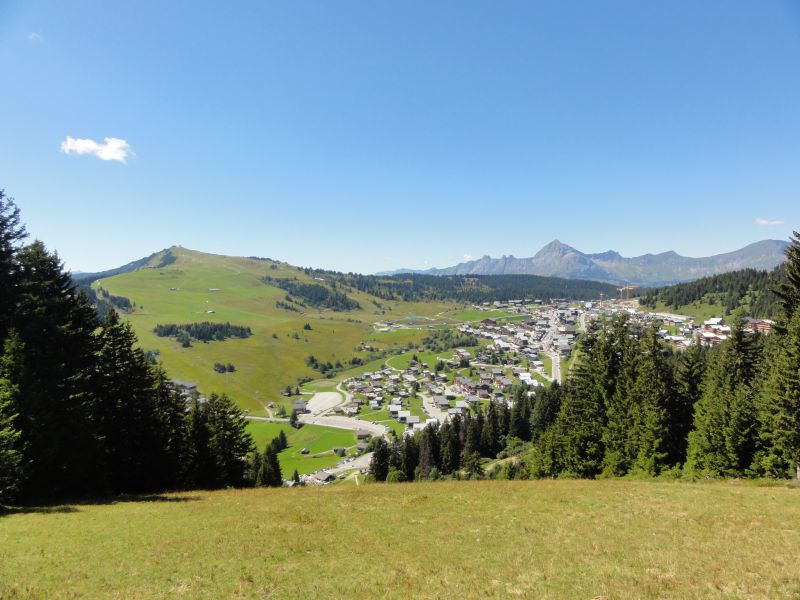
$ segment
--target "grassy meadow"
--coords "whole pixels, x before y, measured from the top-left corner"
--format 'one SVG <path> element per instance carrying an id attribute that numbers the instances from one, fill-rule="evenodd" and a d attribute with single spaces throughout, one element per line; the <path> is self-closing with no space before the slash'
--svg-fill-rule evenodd
<path id="1" fill-rule="evenodd" d="M 332 452 L 332 448 L 337 447 L 350 448 L 357 443 L 353 432 L 343 429 L 307 424 L 298 429 L 294 429 L 287 423 L 281 423 L 258 421 L 249 421 L 247 428 L 259 451 L 263 451 L 271 440 L 279 435 L 280 430 L 284 430 L 289 446 L 278 454 L 284 479 L 289 479 L 296 468 L 299 474 L 307 474 L 337 464 L 340 458 Z M 305 447 L 309 450 L 308 454 L 300 453 Z"/>
<path id="2" fill-rule="evenodd" d="M 0 598 L 372 598 L 786 598 L 800 597 L 797 551 L 800 546 L 800 489 L 738 482 L 699 483 L 607 480 L 603 481 L 490 481 L 407 484 L 337 485 L 316 489 L 197 492 L 159 496 L 143 501 L 115 501 L 13 511 L 0 515 Z"/>
<path id="3" fill-rule="evenodd" d="M 313 284 L 314 279 L 286 263 L 207 254 L 176 247 L 170 250 L 176 260 L 167 266 L 156 268 L 161 256 L 155 256 L 150 267 L 100 280 L 92 284 L 115 295 L 128 297 L 137 306 L 128 316 L 144 350 L 159 350 L 161 360 L 171 377 L 196 383 L 202 392 L 226 392 L 242 407 L 254 414 L 264 414 L 264 405 L 270 402 L 289 404 L 280 394 L 287 385 L 295 386 L 299 377 L 319 377 L 319 373 L 305 364 L 306 357 L 313 354 L 319 361 L 346 362 L 355 356 L 367 356 L 357 350 L 362 341 L 379 350 L 397 348 L 421 340 L 428 324 L 445 321 L 462 307 L 447 303 L 381 302 L 381 309 L 373 303 L 374 297 L 356 291 L 347 295 L 361 303 L 361 309 L 350 312 L 320 311 L 309 307 L 304 314 L 277 308 L 276 302 L 284 299 L 286 291 L 262 282 L 263 276 L 295 278 Z M 203 322 L 224 322 L 251 327 L 253 335 L 246 339 L 232 339 L 205 343 L 193 340 L 190 348 L 184 348 L 173 338 L 158 337 L 152 332 L 156 324 Z M 398 321 L 409 316 L 425 317 L 418 324 L 420 328 L 377 333 L 373 323 L 388 319 Z M 234 364 L 236 372 L 220 374 L 212 369 L 216 362 Z M 307 322 L 312 330 L 303 329 Z"/>

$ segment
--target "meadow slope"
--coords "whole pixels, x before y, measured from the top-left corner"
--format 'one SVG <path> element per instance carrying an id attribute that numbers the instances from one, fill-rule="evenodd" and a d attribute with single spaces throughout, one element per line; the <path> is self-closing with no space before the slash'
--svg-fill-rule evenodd
<path id="1" fill-rule="evenodd" d="M 783 485 L 769 487 L 737 482 L 697 483 L 615 481 L 447 482 L 415 484 L 338 485 L 322 489 L 198 492 L 159 496 L 146 501 L 122 501 L 13 511 L 0 517 L 0 598 L 427 598 L 797 598 L 800 594 L 797 552 L 800 545 L 800 490 Z"/>
<path id="2" fill-rule="evenodd" d="M 286 402 L 281 393 L 287 384 L 294 387 L 300 377 L 320 377 L 305 361 L 311 354 L 321 362 L 346 363 L 355 356 L 367 360 L 370 354 L 358 350 L 363 340 L 378 351 L 418 342 L 425 334 L 426 323 L 456 321 L 447 317 L 463 307 L 447 303 L 382 301 L 358 291 L 347 291 L 347 296 L 361 304 L 359 309 L 340 312 L 305 307 L 299 313 L 278 307 L 276 303 L 285 299 L 286 291 L 263 282 L 263 277 L 292 278 L 307 284 L 322 283 L 296 267 L 276 261 L 214 255 L 174 246 L 168 250 L 175 261 L 163 261 L 164 252 L 155 255 L 147 266 L 136 271 L 98 280 L 92 284 L 115 295 L 129 298 L 135 305 L 134 311 L 124 316 L 131 322 L 143 349 L 156 351 L 171 377 L 196 383 L 203 393 L 226 392 L 240 405 L 256 414 L 264 414 L 264 405 L 270 402 Z M 191 347 L 184 348 L 176 339 L 156 336 L 153 330 L 157 324 L 203 322 L 226 323 L 250 327 L 253 333 L 250 338 L 207 342 L 193 341 Z M 418 322 L 421 327 L 388 334 L 375 333 L 374 322 L 384 319 L 400 320 L 409 316 L 425 318 Z M 216 362 L 234 364 L 236 372 L 220 374 L 213 370 Z"/>

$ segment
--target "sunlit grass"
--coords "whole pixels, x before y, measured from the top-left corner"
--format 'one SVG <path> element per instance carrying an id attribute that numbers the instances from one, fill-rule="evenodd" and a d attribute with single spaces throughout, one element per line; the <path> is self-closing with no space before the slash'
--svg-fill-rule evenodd
<path id="1" fill-rule="evenodd" d="M 373 598 L 796 598 L 800 593 L 797 553 L 800 543 L 800 490 L 729 482 L 705 484 L 621 481 L 484 482 L 336 486 L 324 489 L 227 491 L 171 495 L 151 501 L 77 506 L 44 512 L 19 512 L 0 517 L 0 598 L 171 598 L 177 596 L 189 598 Z"/>

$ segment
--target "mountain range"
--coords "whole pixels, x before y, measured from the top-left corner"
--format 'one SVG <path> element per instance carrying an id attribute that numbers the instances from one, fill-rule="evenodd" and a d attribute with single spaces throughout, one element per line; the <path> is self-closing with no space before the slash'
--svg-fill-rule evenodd
<path id="1" fill-rule="evenodd" d="M 747 268 L 770 270 L 782 263 L 788 242 L 780 240 L 765 240 L 753 243 L 735 251 L 707 257 L 695 258 L 682 256 L 673 251 L 627 258 L 612 250 L 588 255 L 555 239 L 529 258 L 517 258 L 513 256 L 494 258 L 487 256 L 450 267 L 421 270 L 404 269 L 377 274 L 390 275 L 405 273 L 420 273 L 434 275 L 500 275 L 523 274 L 575 279 L 586 279 L 619 284 L 630 284 L 642 286 L 659 286 L 688 281 L 711 275 Z"/>

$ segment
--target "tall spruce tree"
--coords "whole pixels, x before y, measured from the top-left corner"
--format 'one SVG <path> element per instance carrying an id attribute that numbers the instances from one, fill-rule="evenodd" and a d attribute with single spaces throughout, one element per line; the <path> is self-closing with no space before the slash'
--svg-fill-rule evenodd
<path id="1" fill-rule="evenodd" d="M 795 230 L 790 238 L 790 243 L 785 252 L 786 257 L 785 270 L 785 280 L 779 283 L 775 291 L 781 302 L 783 312 L 781 329 L 785 329 L 786 325 L 791 321 L 800 304 L 800 234 Z"/>
<path id="2" fill-rule="evenodd" d="M 4 353 L 0 357 L 0 502 L 7 501 L 14 498 L 21 488 L 23 480 L 22 453 L 19 445 L 21 434 L 16 425 L 18 413 L 19 389 L 14 383 L 14 374 L 22 368 L 20 362 L 22 355 L 19 338 L 15 333 L 11 332 L 5 343 Z"/>
<path id="3" fill-rule="evenodd" d="M 373 453 L 369 467 L 369 471 L 376 481 L 385 481 L 388 474 L 389 468 L 390 449 L 386 441 L 382 438 L 378 438 L 375 442 L 374 446 Z"/>
<path id="4" fill-rule="evenodd" d="M 794 311 L 785 333 L 779 337 L 779 349 L 770 370 L 767 382 L 759 394 L 758 415 L 760 424 L 759 447 L 753 466 L 755 471 L 768 476 L 781 478 L 791 476 L 800 479 L 800 311 Z"/>
<path id="5" fill-rule="evenodd" d="M 248 454 L 254 449 L 253 439 L 247 431 L 247 424 L 243 413 L 231 400 L 226 394 L 219 395 L 211 394 L 208 399 L 208 421 L 211 433 L 211 447 L 215 460 L 218 484 L 224 486 L 241 486 L 244 482 L 244 473 Z"/>
<path id="6" fill-rule="evenodd" d="M 656 476 L 669 464 L 668 441 L 669 412 L 673 404 L 673 387 L 672 374 L 666 359 L 665 351 L 657 335 L 656 328 L 652 328 L 641 345 L 642 348 L 635 382 L 631 389 L 631 430 L 628 436 L 628 452 L 632 459 L 630 470 L 637 473 Z"/>
<path id="7" fill-rule="evenodd" d="M 17 386 L 19 395 L 17 424 L 20 432 L 26 470 L 23 495 L 28 498 L 42 499 L 90 494 L 103 491 L 97 487 L 100 480 L 98 442 L 94 416 L 95 402 L 94 381 L 97 341 L 94 333 L 97 327 L 95 313 L 84 296 L 76 291 L 69 276 L 56 255 L 48 253 L 43 244 L 37 241 L 17 252 L 19 264 L 17 301 L 12 316 L 12 325 L 19 337 L 22 349 L 21 368 L 11 375 L 12 385 Z"/>
<path id="8" fill-rule="evenodd" d="M 419 434 L 419 476 L 423 479 L 428 479 L 433 469 L 440 469 L 440 441 L 438 428 L 434 426 L 427 426 Z"/>
<path id="9" fill-rule="evenodd" d="M 19 272 L 19 266 L 16 259 L 19 244 L 27 235 L 24 227 L 20 221 L 20 213 L 13 200 L 6 195 L 4 190 L 0 189 L 0 348 L 6 337 L 10 328 L 18 293 L 17 287 Z"/>
<path id="10" fill-rule="evenodd" d="M 109 493 L 148 491 L 159 488 L 163 478 L 159 473 L 165 458 L 165 441 L 161 423 L 156 412 L 156 380 L 142 351 L 135 347 L 136 339 L 129 323 L 121 321 L 115 311 L 110 310 L 99 336 L 100 345 L 97 362 L 97 381 L 95 415 L 103 452 L 102 465 Z"/>
<path id="11" fill-rule="evenodd" d="M 731 476 L 742 476 L 752 463 L 756 445 L 755 377 L 758 367 L 759 349 L 758 340 L 744 328 L 744 319 L 740 313 L 736 313 L 733 320 L 731 335 L 722 345 L 709 367 L 702 397 L 695 407 L 694 429 L 689 436 L 686 470 L 692 472 Z"/>
<path id="12" fill-rule="evenodd" d="M 668 415 L 668 446 L 669 460 L 672 465 L 685 464 L 689 434 L 692 429 L 694 410 L 696 404 L 702 396 L 702 387 L 706 372 L 708 352 L 701 344 L 697 343 L 691 346 L 679 357 L 675 374 L 673 405 Z"/>

